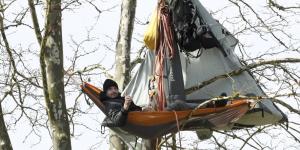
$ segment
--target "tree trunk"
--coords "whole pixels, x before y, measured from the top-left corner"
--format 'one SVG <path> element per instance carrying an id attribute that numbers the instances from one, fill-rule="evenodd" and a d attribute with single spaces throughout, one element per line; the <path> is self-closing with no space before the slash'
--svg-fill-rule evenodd
<path id="1" fill-rule="evenodd" d="M 115 79 L 118 84 L 120 90 L 123 90 L 127 83 L 129 82 L 130 78 L 130 52 L 132 35 L 134 24 L 135 13 L 136 7 L 136 0 L 124 0 L 122 1 L 121 12 L 120 21 L 118 34 L 116 46 L 116 62 Z M 116 149 L 121 150 L 126 149 L 126 144 L 119 138 L 117 134 L 112 131 L 110 131 L 110 149 Z"/>
<path id="2" fill-rule="evenodd" d="M 176 150 L 177 149 L 176 142 L 176 134 L 172 133 L 172 150 Z"/>
<path id="3" fill-rule="evenodd" d="M 2 110 L 1 101 L 0 104 L 0 150 L 11 150 L 13 149 L 11 143 L 7 130 L 4 120 Z"/>
<path id="4" fill-rule="evenodd" d="M 4 116 L 2 110 L 2 106 L 1 104 L 4 99 L 5 99 L 8 94 L 9 93 L 5 93 L 4 97 L 1 99 L 0 100 L 0 150 L 11 150 L 13 149 L 11 143 L 10 138 L 7 131 L 6 125 L 4 120 Z M 15 69 L 15 64 L 13 59 L 12 61 L 12 53 L 11 53 L 7 38 L 6 37 L 4 26 L 4 16 L 0 15 L 0 26 L 1 36 L 3 40 L 4 44 L 8 54 L 10 57 L 10 62 Z M 0 5 L 2 11 L 3 9 L 3 5 L 1 1 L 0 0 Z"/>
<path id="5" fill-rule="evenodd" d="M 142 150 L 155 150 L 159 148 L 157 147 L 160 142 L 160 139 L 156 138 L 157 139 L 143 139 L 142 142 Z"/>
<path id="6" fill-rule="evenodd" d="M 47 3 L 46 21 L 45 28 L 45 34 L 41 46 L 41 54 L 40 59 L 43 81 L 43 85 L 48 117 L 49 117 L 50 125 L 52 133 L 53 149 L 56 150 L 70 150 L 71 148 L 70 132 L 68 118 L 66 109 L 64 89 L 64 80 L 63 57 L 62 32 L 61 25 L 61 0 L 48 0 Z"/>
<path id="7" fill-rule="evenodd" d="M 110 146 L 109 150 L 124 150 L 128 149 L 128 148 L 125 142 L 119 137 L 117 133 L 116 133 L 112 130 L 110 130 L 110 134 L 109 138 Z"/>
<path id="8" fill-rule="evenodd" d="M 115 79 L 118 83 L 120 90 L 123 90 L 126 85 L 130 80 L 130 55 L 131 43 L 132 35 L 134 24 L 135 13 L 136 7 L 136 0 L 123 0 L 122 2 L 121 13 L 119 29 L 116 46 L 116 62 Z"/>

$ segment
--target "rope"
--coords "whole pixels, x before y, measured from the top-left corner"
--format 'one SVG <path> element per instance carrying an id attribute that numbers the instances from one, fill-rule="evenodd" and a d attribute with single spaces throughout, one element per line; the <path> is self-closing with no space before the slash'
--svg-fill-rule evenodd
<path id="1" fill-rule="evenodd" d="M 170 18 L 167 6 L 166 7 L 163 3 L 160 7 L 161 24 L 162 28 L 161 27 L 163 34 L 163 38 L 161 38 L 163 43 L 164 44 L 159 46 L 161 47 L 159 48 L 168 49 L 169 53 L 169 55 L 170 59 L 174 57 L 175 52 L 174 45 L 174 39 L 172 31 L 172 28 L 170 22 Z"/>
<path id="2" fill-rule="evenodd" d="M 163 109 L 165 106 L 166 99 L 165 98 L 164 85 L 163 78 L 164 74 L 163 76 L 164 69 L 163 65 L 164 61 L 164 54 L 162 50 L 159 50 L 157 56 L 156 55 L 155 66 L 155 74 L 158 78 L 157 82 L 158 88 L 157 86 L 158 90 L 158 94 L 157 98 L 158 104 L 157 102 L 158 106 L 158 110 L 163 110 Z"/>
<path id="3" fill-rule="evenodd" d="M 84 83 L 81 72 L 78 72 L 79 78 L 80 76 L 81 84 L 82 86 Z M 87 105 L 91 106 L 91 104 L 88 100 L 88 99 L 84 93 L 85 102 L 86 100 Z"/>
<path id="4" fill-rule="evenodd" d="M 160 145 L 158 143 L 157 139 L 156 138 L 156 143 L 155 148 L 156 150 L 160 148 L 158 148 Z"/>
<path id="5" fill-rule="evenodd" d="M 213 98 L 204 102 L 200 104 L 195 108 L 191 111 L 186 119 L 184 119 L 182 124 L 181 128 L 182 130 L 189 119 L 190 119 L 195 111 L 201 107 L 211 102 L 213 102 L 226 99 L 230 101 L 231 99 L 231 101 L 235 99 L 237 97 L 227 96 L 225 97 L 221 97 Z M 243 96 L 239 95 L 238 99 L 251 99 L 253 102 L 252 106 L 250 106 L 252 110 L 256 104 L 264 99 L 265 99 L 268 97 L 256 96 L 247 97 L 249 96 Z"/>
<path id="6" fill-rule="evenodd" d="M 206 104 L 211 102 L 225 99 L 230 100 L 232 100 L 237 97 L 228 96 L 226 97 L 221 97 L 213 98 L 207 101 L 200 104 L 189 113 L 188 117 L 184 118 L 185 119 L 181 122 L 183 122 L 181 126 L 181 130 L 179 127 L 178 129 L 179 125 L 179 124 L 176 111 L 173 111 L 175 115 L 177 124 L 178 131 L 182 130 L 187 122 L 192 116 L 195 111 Z M 252 105 L 249 106 L 252 108 L 259 102 L 263 99 L 265 99 L 269 97 L 255 96 L 239 96 L 239 99 L 252 99 L 251 102 L 252 100 Z M 166 137 L 164 141 L 166 142 L 171 136 L 167 136 L 169 137 Z M 158 145 L 160 146 L 164 143 L 163 141 Z M 179 134 L 179 139 L 181 138 L 180 135 L 180 131 Z M 181 144 L 180 142 L 180 146 L 181 148 Z"/>
<path id="7" fill-rule="evenodd" d="M 158 95 L 157 99 L 158 103 L 158 110 L 162 111 L 165 107 L 166 99 L 164 89 L 164 81 L 163 83 L 164 77 L 164 60 L 166 57 L 166 53 L 168 53 L 169 60 L 170 58 L 171 60 L 174 56 L 175 52 L 174 44 L 174 40 L 171 26 L 170 22 L 170 18 L 167 7 L 164 0 L 160 0 L 159 3 L 159 15 L 160 19 L 159 30 L 159 42 L 156 46 L 157 51 L 157 55 L 155 61 L 154 73 L 158 78 L 157 82 L 158 86 Z"/>
<path id="8" fill-rule="evenodd" d="M 175 115 L 177 126 L 179 136 L 179 140 L 180 148 L 180 150 L 182 146 L 181 145 L 181 141 L 180 128 L 178 117 L 176 111 L 173 111 Z"/>

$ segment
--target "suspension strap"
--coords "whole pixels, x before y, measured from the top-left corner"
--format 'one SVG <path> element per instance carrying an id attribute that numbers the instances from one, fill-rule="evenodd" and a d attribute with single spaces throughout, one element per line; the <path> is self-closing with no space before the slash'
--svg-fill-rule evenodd
<path id="1" fill-rule="evenodd" d="M 177 128 L 178 130 L 179 138 L 180 150 L 182 146 L 181 145 L 181 140 L 180 127 L 178 117 L 176 111 L 173 111 L 176 119 Z"/>

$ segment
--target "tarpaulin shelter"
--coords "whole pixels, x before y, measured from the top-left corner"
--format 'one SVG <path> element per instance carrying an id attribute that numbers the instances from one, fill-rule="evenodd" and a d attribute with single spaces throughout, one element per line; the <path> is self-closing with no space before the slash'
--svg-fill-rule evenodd
<path id="1" fill-rule="evenodd" d="M 184 53 L 177 53 L 177 64 L 165 64 L 164 74 L 166 75 L 163 80 L 166 83 L 170 80 L 170 71 L 168 68 L 172 68 L 175 74 L 182 74 L 183 87 L 179 87 L 185 95 L 185 100 L 188 104 L 196 106 L 204 101 L 218 97 L 222 93 L 233 96 L 236 92 L 240 95 L 248 95 L 260 97 L 267 97 L 256 81 L 250 71 L 245 71 L 240 74 L 217 80 L 197 90 L 187 90 L 217 76 L 227 74 L 232 71 L 239 69 L 243 66 L 236 54 L 233 52 L 238 41 L 227 29 L 211 16 L 198 0 L 190 0 L 194 3 L 198 15 L 210 30 L 213 37 L 218 41 L 219 45 L 208 49 L 203 49 L 188 53 L 192 55 L 202 54 L 198 57 L 194 58 L 189 56 Z M 250 109 L 248 100 L 238 100 L 238 98 L 223 107 L 209 108 L 200 108 L 195 111 L 193 109 L 181 111 L 140 112 L 129 112 L 127 125 L 119 128 L 111 128 L 119 134 L 121 138 L 129 143 L 135 140 L 134 136 L 145 138 L 154 138 L 172 132 L 176 132 L 183 121 L 185 127 L 181 130 L 195 130 L 201 136 L 201 129 L 208 129 L 227 130 L 271 124 L 275 124 L 282 121 L 286 121 L 286 116 L 276 106 L 271 99 L 263 99 L 256 103 L 254 107 Z M 141 106 L 148 106 L 150 102 L 149 93 L 149 82 L 152 78 L 155 65 L 155 51 L 148 51 L 144 60 L 141 64 L 135 75 L 126 87 L 123 93 L 132 96 L 135 104 Z M 103 105 L 97 96 L 101 90 L 87 83 L 82 86 L 83 91 L 94 101 L 101 110 L 105 109 Z M 164 91 L 167 98 L 174 87 L 170 87 L 170 84 L 164 84 Z M 220 117 L 227 117 L 222 123 Z M 191 112 L 194 113 L 190 116 Z"/>

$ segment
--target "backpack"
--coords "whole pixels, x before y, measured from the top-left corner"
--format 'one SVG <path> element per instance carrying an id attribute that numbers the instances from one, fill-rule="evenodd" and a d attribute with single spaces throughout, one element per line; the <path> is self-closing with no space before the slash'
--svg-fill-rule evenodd
<path id="1" fill-rule="evenodd" d="M 207 25 L 204 22 L 198 14 L 194 3 L 190 0 L 172 0 L 169 5 L 169 9 L 172 20 L 173 27 L 175 31 L 175 37 L 180 48 L 182 50 L 186 52 L 190 52 L 203 48 L 207 49 L 212 48 L 218 46 L 218 42 L 213 36 Z"/>

